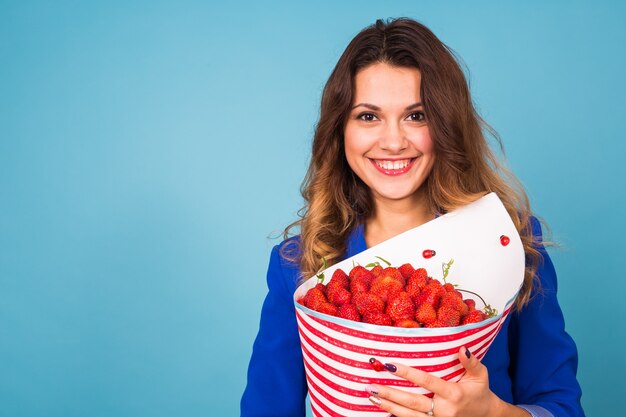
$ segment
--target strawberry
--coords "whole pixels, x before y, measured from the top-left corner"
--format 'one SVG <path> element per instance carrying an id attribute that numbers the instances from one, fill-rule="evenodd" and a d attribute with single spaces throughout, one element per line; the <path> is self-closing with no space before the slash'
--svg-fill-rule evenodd
<path id="1" fill-rule="evenodd" d="M 450 283 L 445 283 L 443 286 L 444 290 L 447 292 L 452 292 L 456 291 L 454 285 Z"/>
<path id="2" fill-rule="evenodd" d="M 328 284 L 324 286 L 325 288 L 325 293 L 327 297 L 328 298 L 330 294 L 331 293 L 339 289 L 346 288 L 348 288 L 342 285 L 341 280 L 341 279 L 337 280 L 331 280 Z"/>
<path id="3" fill-rule="evenodd" d="M 329 284 L 333 282 L 339 283 L 342 287 L 347 288 L 345 289 L 349 288 L 349 281 L 350 281 L 348 276 L 343 270 L 339 269 L 337 269 L 333 274 Z"/>
<path id="4" fill-rule="evenodd" d="M 315 310 L 321 313 L 328 314 L 328 315 L 337 316 L 338 314 L 338 310 L 336 306 L 328 302 L 324 302 L 319 305 Z"/>
<path id="5" fill-rule="evenodd" d="M 415 270 L 411 264 L 410 263 L 406 263 L 397 268 L 399 269 L 398 270 L 401 274 L 405 280 L 408 280 Z"/>
<path id="6" fill-rule="evenodd" d="M 338 310 L 338 316 L 345 319 L 359 322 L 361 321 L 361 317 L 357 310 L 355 305 L 353 304 L 345 304 L 341 306 L 340 306 Z"/>
<path id="7" fill-rule="evenodd" d="M 420 305 L 417 309 L 415 317 L 416 321 L 426 326 L 433 323 L 437 320 L 437 316 L 436 311 L 431 304 L 424 303 Z"/>
<path id="8" fill-rule="evenodd" d="M 454 292 L 446 292 L 441 298 L 440 303 L 440 307 L 447 306 L 451 307 L 459 312 L 462 317 L 467 314 L 469 310 L 467 304 L 465 304 L 461 296 Z"/>
<path id="9" fill-rule="evenodd" d="M 349 273 L 349 278 L 352 280 L 362 275 L 367 275 L 372 273 L 364 267 L 360 265 L 356 265 L 358 266 L 353 267 Z"/>
<path id="10" fill-rule="evenodd" d="M 464 302 L 468 307 L 468 312 L 470 312 L 476 310 L 476 304 L 475 300 L 471 299 L 468 299 L 464 300 Z"/>
<path id="11" fill-rule="evenodd" d="M 385 279 L 378 281 L 374 281 L 370 289 L 370 293 L 379 296 L 384 302 L 388 302 L 388 301 L 396 296 L 405 289 L 400 282 L 392 279 Z"/>
<path id="12" fill-rule="evenodd" d="M 350 303 L 352 298 L 352 294 L 348 289 L 341 287 L 333 288 L 333 292 L 329 287 L 328 294 L 328 300 L 333 304 L 338 307 L 342 306 L 342 305 Z M 330 282 L 329 285 L 330 288 Z"/>
<path id="13" fill-rule="evenodd" d="M 427 287 L 438 288 L 443 288 L 442 284 L 441 283 L 438 279 L 432 279 L 432 278 L 428 280 Z"/>
<path id="14" fill-rule="evenodd" d="M 481 322 L 487 318 L 485 314 L 482 311 L 478 310 L 472 310 L 462 319 L 461 324 L 464 325 L 468 324 Z"/>
<path id="15" fill-rule="evenodd" d="M 325 297 L 327 293 L 327 287 L 323 284 L 318 282 L 315 287 L 316 288 L 320 290 L 324 295 Z"/>
<path id="16" fill-rule="evenodd" d="M 306 294 L 303 300 L 305 306 L 313 310 L 317 310 L 320 305 L 328 302 L 323 292 L 317 286 L 310 289 Z"/>
<path id="17" fill-rule="evenodd" d="M 405 292 L 401 292 L 389 301 L 386 308 L 386 312 L 394 322 L 399 321 L 403 319 L 412 319 L 415 314 L 415 307 L 413 302 L 410 296 Z"/>
<path id="18" fill-rule="evenodd" d="M 381 312 L 369 312 L 363 315 L 363 322 L 373 324 L 385 326 L 392 326 L 393 322 L 390 317 L 386 314 Z"/>
<path id="19" fill-rule="evenodd" d="M 404 289 L 404 279 L 400 273 L 396 268 L 385 268 L 381 274 L 373 280 L 370 289 L 370 293 L 378 295 L 382 300 L 386 302 L 394 297 Z"/>
<path id="20" fill-rule="evenodd" d="M 411 319 L 403 319 L 398 321 L 394 322 L 394 326 L 396 327 L 409 328 L 417 328 L 421 326 L 418 322 Z"/>
<path id="21" fill-rule="evenodd" d="M 461 316 L 459 312 L 453 308 L 447 305 L 442 305 L 437 311 L 437 321 L 438 327 L 449 327 L 458 326 L 460 323 L 460 318 Z"/>
<path id="22" fill-rule="evenodd" d="M 379 297 L 373 294 L 363 292 L 361 293 L 353 294 L 353 301 L 356 308 L 359 313 L 363 316 L 367 313 L 375 313 L 373 312 L 382 313 L 384 310 L 385 304 L 383 300 Z"/>
<path id="23" fill-rule="evenodd" d="M 399 281 L 402 285 L 405 285 L 406 280 L 399 270 L 397 268 L 391 267 L 386 267 L 388 268 L 384 268 L 380 275 L 383 276 Z"/>
<path id="24" fill-rule="evenodd" d="M 382 266 L 378 265 L 377 265 L 370 271 L 374 277 L 376 277 L 380 275 L 383 271 L 383 270 Z"/>
<path id="25" fill-rule="evenodd" d="M 357 266 L 350 271 L 350 291 L 354 294 L 361 292 L 365 292 L 369 291 L 372 282 L 375 276 L 369 271 L 363 267 Z M 357 272 L 353 271 L 358 268 Z"/>
<path id="26" fill-rule="evenodd" d="M 439 307 L 439 303 L 442 293 L 446 293 L 442 288 L 438 288 L 432 287 L 427 286 L 414 300 L 416 305 L 429 304 L 435 308 Z"/>
<path id="27" fill-rule="evenodd" d="M 424 268 L 420 268 L 415 270 L 408 279 L 406 285 L 406 291 L 412 298 L 416 297 L 427 284 L 428 280 L 428 276 L 426 271 Z"/>

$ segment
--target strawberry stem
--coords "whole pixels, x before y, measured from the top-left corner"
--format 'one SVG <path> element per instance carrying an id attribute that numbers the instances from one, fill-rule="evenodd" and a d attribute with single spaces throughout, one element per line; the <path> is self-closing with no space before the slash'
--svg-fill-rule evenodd
<path id="1" fill-rule="evenodd" d="M 323 272 L 320 272 L 316 275 L 318 279 L 318 282 L 323 284 L 324 280 L 325 280 L 325 276 Z M 321 271 L 325 270 L 327 266 L 327 262 L 324 256 L 322 256 L 323 264 L 322 268 L 319 270 Z"/>
<path id="2" fill-rule="evenodd" d="M 483 312 L 489 317 L 493 317 L 497 315 L 498 314 L 497 309 L 492 308 L 478 293 L 468 290 L 459 288 L 458 291 L 469 293 L 474 295 L 479 298 L 482 302 L 484 306 L 483 308 Z"/>
<path id="3" fill-rule="evenodd" d="M 482 302 L 485 307 L 488 305 L 484 299 L 477 293 L 469 290 L 463 289 L 458 288 L 457 290 L 462 292 L 466 292 L 474 295 L 478 297 Z"/>
<path id="4" fill-rule="evenodd" d="M 452 259 L 447 263 L 442 263 L 443 277 L 444 284 L 446 283 L 446 279 L 449 273 L 450 268 L 454 262 L 454 259 Z"/>
<path id="5" fill-rule="evenodd" d="M 379 256 L 374 256 L 377 258 L 381 260 L 385 263 L 388 265 L 386 266 L 391 266 L 391 263 L 383 258 Z"/>

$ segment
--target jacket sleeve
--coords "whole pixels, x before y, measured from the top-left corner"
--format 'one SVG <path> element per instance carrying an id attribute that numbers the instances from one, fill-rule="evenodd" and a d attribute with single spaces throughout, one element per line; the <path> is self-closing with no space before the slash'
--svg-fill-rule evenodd
<path id="1" fill-rule="evenodd" d="M 297 267 L 286 263 L 280 256 L 279 245 L 272 250 L 267 276 L 268 293 L 263 304 L 259 331 L 253 346 L 252 356 L 249 364 L 247 384 L 241 400 L 241 417 L 278 417 L 285 416 L 294 417 L 305 416 L 305 401 L 307 390 L 302 356 L 293 300 L 293 291 L 298 271 Z"/>
<path id="2" fill-rule="evenodd" d="M 542 256 L 537 272 L 541 286 L 533 295 L 528 305 L 513 315 L 509 330 L 513 392 L 516 403 L 533 405 L 544 408 L 555 417 L 585 417 L 580 403 L 581 389 L 576 378 L 578 358 L 576 346 L 572 338 L 566 333 L 563 315 L 557 300 L 557 282 L 554 266 L 543 245 L 539 242 L 538 247 Z M 541 239 L 541 227 L 537 220 L 533 218 L 533 234 Z"/>

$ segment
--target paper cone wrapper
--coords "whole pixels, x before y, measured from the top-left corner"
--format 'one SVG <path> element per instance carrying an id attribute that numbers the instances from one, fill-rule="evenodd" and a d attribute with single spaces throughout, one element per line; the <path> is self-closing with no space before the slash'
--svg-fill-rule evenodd
<path id="1" fill-rule="evenodd" d="M 401 328 L 375 325 L 342 319 L 308 309 L 296 301 L 318 282 L 316 277 L 309 278 L 295 292 L 294 299 L 306 374 L 313 415 L 326 417 L 345 416 L 387 416 L 388 414 L 371 404 L 364 389 L 366 385 L 373 383 L 391 386 L 415 393 L 432 395 L 430 392 L 388 372 L 377 372 L 370 367 L 369 358 L 374 357 L 383 362 L 396 362 L 420 369 L 449 381 L 458 381 L 465 372 L 457 357 L 460 347 L 465 346 L 479 359 L 484 356 L 510 311 L 513 302 L 523 282 L 525 266 L 525 256 L 520 237 L 506 210 L 495 193 L 491 193 L 472 203 L 395 237 L 330 267 L 323 271 L 327 282 L 337 268 L 342 268 L 347 274 L 355 264 L 366 265 L 382 257 L 396 267 L 408 262 L 416 268 L 424 267 L 431 277 L 443 280 L 442 264 L 454 260 L 446 281 L 481 295 L 499 314 L 480 323 L 444 328 Z M 427 259 L 423 257 L 423 250 L 435 250 L 435 256 Z M 483 308 L 482 301 L 463 292 L 465 298 L 475 298 L 477 308 Z M 507 236 L 510 240 L 506 246 L 501 243 L 501 236 Z"/>

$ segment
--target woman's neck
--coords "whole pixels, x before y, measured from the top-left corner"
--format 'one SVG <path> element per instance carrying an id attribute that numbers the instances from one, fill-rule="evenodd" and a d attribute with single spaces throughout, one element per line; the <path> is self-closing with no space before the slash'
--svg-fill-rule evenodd
<path id="1" fill-rule="evenodd" d="M 399 201 L 388 200 L 380 201 L 375 201 L 375 209 L 373 214 L 365 223 L 365 240 L 368 248 L 391 238 L 401 233 L 421 225 L 433 219 L 435 215 L 425 199 L 421 198 L 416 200 L 410 201 L 403 200 Z"/>

